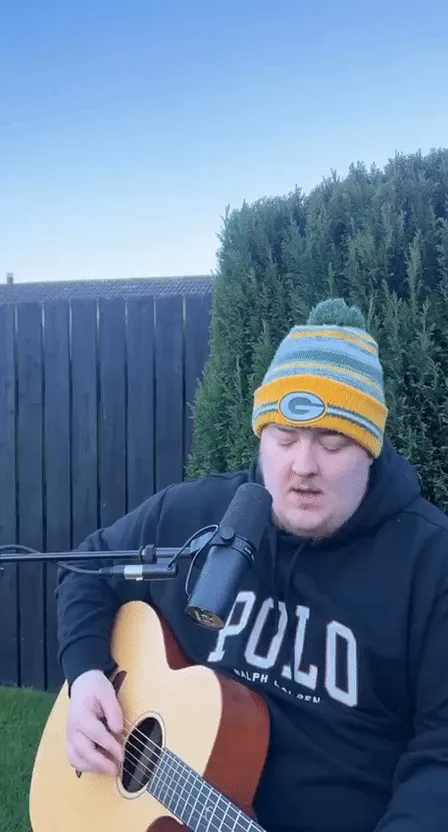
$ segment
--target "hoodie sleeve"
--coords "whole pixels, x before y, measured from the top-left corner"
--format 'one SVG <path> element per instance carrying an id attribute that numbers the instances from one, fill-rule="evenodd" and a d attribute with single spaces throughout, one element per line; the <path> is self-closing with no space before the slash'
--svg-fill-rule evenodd
<path id="1" fill-rule="evenodd" d="M 70 689 L 75 678 L 87 670 L 100 669 L 107 674 L 114 670 L 115 664 L 110 653 L 110 638 L 115 617 L 121 605 L 127 600 L 126 593 L 133 593 L 133 598 L 141 589 L 141 585 L 118 579 L 112 579 L 61 569 L 58 573 L 56 595 L 58 658 Z M 77 568 L 95 569 L 115 563 L 106 553 L 112 551 L 137 550 L 143 545 L 156 542 L 156 533 L 163 501 L 167 488 L 150 498 L 134 510 L 108 527 L 95 531 L 80 544 L 77 551 L 104 552 L 106 557 L 96 560 L 75 562 Z M 148 586 L 143 590 L 148 596 Z"/>
<path id="2" fill-rule="evenodd" d="M 433 605 L 423 630 L 423 636 L 415 640 L 411 650 L 410 667 L 415 667 L 413 688 L 414 708 L 414 737 L 410 742 L 396 769 L 393 787 L 393 795 L 387 810 L 374 832 L 438 832 L 448 827 L 448 574 L 448 567 L 444 566 L 444 576 L 440 581 L 437 598 L 432 595 Z M 418 629 L 411 619 L 410 630 Z"/>

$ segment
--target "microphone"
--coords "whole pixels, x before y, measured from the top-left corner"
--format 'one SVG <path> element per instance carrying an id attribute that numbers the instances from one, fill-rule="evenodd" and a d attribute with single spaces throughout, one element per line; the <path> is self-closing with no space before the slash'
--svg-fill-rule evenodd
<path id="1" fill-rule="evenodd" d="M 272 501 L 271 495 L 263 486 L 253 483 L 245 483 L 238 488 L 218 528 L 218 533 L 213 537 L 210 548 L 185 611 L 188 616 L 201 625 L 209 629 L 222 629 L 233 605 L 241 579 L 246 572 L 252 565 L 270 516 Z"/>

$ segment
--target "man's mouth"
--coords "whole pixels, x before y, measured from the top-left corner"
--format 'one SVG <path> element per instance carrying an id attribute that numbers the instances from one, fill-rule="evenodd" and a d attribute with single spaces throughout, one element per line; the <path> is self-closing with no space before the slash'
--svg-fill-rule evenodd
<path id="1" fill-rule="evenodd" d="M 322 493 L 320 489 L 304 488 L 292 488 L 293 492 L 298 494 L 302 496 L 314 496 L 318 495 Z"/>

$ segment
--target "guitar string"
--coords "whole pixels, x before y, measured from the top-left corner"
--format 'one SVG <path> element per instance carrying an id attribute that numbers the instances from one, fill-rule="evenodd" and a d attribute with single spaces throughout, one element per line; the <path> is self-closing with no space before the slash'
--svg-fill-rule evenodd
<path id="1" fill-rule="evenodd" d="M 160 795 L 152 794 L 163 805 L 164 800 L 172 801 L 176 799 L 175 807 L 170 809 L 176 816 L 178 804 L 183 801 L 189 811 L 188 822 L 181 813 L 177 815 L 184 822 L 190 824 L 195 812 L 200 815 L 195 825 L 199 824 L 208 802 L 211 797 L 216 797 L 216 805 L 208 822 L 207 831 L 216 832 L 234 832 L 238 829 L 248 832 L 252 829 L 261 829 L 246 815 L 212 787 L 204 780 L 200 781 L 193 773 L 193 784 L 190 780 L 190 773 L 181 762 L 182 768 L 186 770 L 186 775 L 170 762 L 169 758 L 164 758 L 164 768 L 156 774 L 160 777 L 156 787 Z M 221 799 L 226 807 L 222 817 L 216 816 L 218 807 Z M 173 780 L 173 770 L 176 777 L 176 782 L 173 786 L 169 782 Z M 203 785 L 207 786 L 208 792 L 203 792 Z M 194 802 L 192 806 L 189 802 L 192 798 Z M 184 796 L 183 794 L 187 787 L 188 791 Z M 196 794 L 193 790 L 196 786 Z"/>
<path id="2" fill-rule="evenodd" d="M 207 826 L 207 831 L 216 832 L 222 832 L 222 830 L 229 830 L 235 832 L 239 825 L 243 826 L 244 832 L 259 828 L 250 818 L 246 818 L 243 812 L 229 801 L 229 806 L 221 819 L 214 817 L 214 812 Z M 189 771 L 186 777 L 183 772 L 179 772 L 178 767 L 172 764 L 168 759 L 168 765 L 165 765 L 162 774 L 159 773 L 159 784 L 161 784 L 161 792 L 165 789 L 165 798 L 171 799 L 177 796 L 177 802 L 181 801 L 183 791 L 188 781 Z M 200 784 L 197 796 L 193 796 L 191 786 L 187 801 L 192 795 L 194 799 L 194 803 L 191 809 L 188 822 L 189 824 L 194 813 L 199 811 L 199 821 L 205 808 L 199 799 L 202 789 Z M 173 771 L 177 776 L 177 782 L 175 786 L 169 786 L 169 776 L 173 777 Z M 201 781 L 209 788 L 209 794 L 205 796 L 207 800 L 214 790 L 206 780 Z M 132 778 L 133 773 L 123 765 L 122 770 Z M 162 800 L 151 792 L 152 796 L 163 806 Z M 236 817 L 226 819 L 231 810 Z M 218 793 L 217 807 L 221 798 L 228 799 Z M 176 788 L 181 785 L 180 793 L 176 794 Z M 138 763 L 140 761 L 133 755 L 129 755 Z M 187 767 L 180 761 L 182 768 Z M 191 807 L 187 804 L 187 809 Z"/>
<path id="3" fill-rule="evenodd" d="M 144 750 L 147 745 L 151 750 L 151 755 L 164 753 L 171 759 L 175 761 L 171 763 L 170 768 L 175 771 L 180 765 L 183 770 L 187 772 L 187 779 L 189 775 L 190 770 L 198 782 L 202 781 L 211 791 L 214 790 L 218 794 L 217 790 L 210 784 L 197 772 L 185 763 L 170 750 L 160 746 L 137 727 L 134 732 L 129 733 L 129 738 L 127 745 L 141 754 L 141 759 L 149 764 L 154 761 L 140 750 L 131 738 L 133 733 L 135 733 L 137 741 Z M 123 716 L 123 721 L 132 727 L 131 721 Z M 231 808 L 239 814 L 241 810 L 231 804 Z M 140 734 L 143 739 L 139 739 Z"/>
<path id="4" fill-rule="evenodd" d="M 144 774 L 151 776 L 149 766 L 153 761 L 153 757 L 157 758 L 160 754 L 164 754 L 163 763 L 167 772 L 179 774 L 179 765 L 185 771 L 187 771 L 187 780 L 189 775 L 189 771 L 191 771 L 196 781 L 202 781 L 211 790 L 214 788 L 199 774 L 185 764 L 181 759 L 174 756 L 173 761 L 173 753 L 168 750 L 163 748 L 153 741 L 146 737 L 146 735 L 141 732 L 144 737 L 153 747 L 149 756 L 141 752 L 133 742 L 128 742 L 127 746 L 141 754 L 140 759 L 133 754 L 133 758 L 138 762 L 143 761 L 148 764 L 148 769 Z M 143 742 L 139 739 L 138 741 L 144 750 L 145 748 Z M 169 760 L 169 766 L 165 765 L 165 760 Z M 238 811 L 235 806 L 235 811 Z M 182 774 L 185 772 L 180 772 Z"/>
<path id="5" fill-rule="evenodd" d="M 182 792 L 189 779 L 190 770 L 193 774 L 193 786 L 197 785 L 199 790 L 195 800 L 195 806 L 202 789 L 201 781 L 208 787 L 210 797 L 215 792 L 218 797 L 218 804 L 221 797 L 219 792 L 198 774 L 191 769 L 179 758 L 175 758 L 175 764 L 171 760 L 172 752 L 164 749 L 148 737 L 137 727 L 134 732 L 143 735 L 145 743 L 152 745 L 151 756 L 165 752 L 164 763 L 164 768 L 162 776 L 166 781 L 162 786 L 165 790 L 165 796 L 168 797 L 171 791 L 171 797 L 176 795 L 176 787 L 167 785 L 169 776 L 177 775 L 178 784 L 183 777 L 183 784 L 181 781 L 181 790 L 177 798 L 180 800 Z M 249 817 L 245 817 L 241 810 L 236 807 L 230 801 L 226 814 L 231 811 L 235 814 L 235 818 L 230 818 L 231 824 L 224 820 L 214 819 L 209 823 L 208 829 L 218 832 L 224 829 L 235 830 L 238 823 L 245 822 L 247 826 L 247 831 L 253 827 L 256 828 L 254 822 Z M 153 775 L 150 771 L 149 766 L 153 760 L 144 753 L 139 759 L 134 753 L 129 755 L 137 764 L 143 760 L 148 766 L 145 772 L 149 781 Z M 134 750 L 139 750 L 133 742 L 128 741 L 127 748 Z M 132 773 L 123 765 L 122 770 L 131 777 Z M 128 719 L 124 717 L 124 721 L 132 725 Z M 143 742 L 139 739 L 139 743 L 144 747 Z M 193 813 L 194 807 L 190 815 L 190 820 Z M 190 797 L 193 791 L 190 787 Z M 183 771 L 178 770 L 180 766 Z"/>
<path id="6" fill-rule="evenodd" d="M 171 758 L 174 758 L 174 763 L 171 764 L 171 767 L 174 771 L 179 765 L 187 771 L 189 767 L 179 758 L 174 755 L 169 749 L 165 749 L 149 737 L 142 731 L 140 729 L 136 728 L 134 733 L 143 751 L 143 754 L 132 739 L 129 739 L 126 744 L 127 746 L 141 753 L 141 759 L 149 764 L 154 761 L 144 753 L 146 747 L 148 746 L 151 750 L 151 755 L 159 753 L 160 754 L 164 753 Z M 192 772 L 198 780 L 202 779 L 205 784 L 211 789 L 213 788 L 200 774 L 191 769 Z M 125 723 L 132 727 L 132 723 L 125 717 L 123 717 Z M 143 739 L 140 739 L 138 735 L 142 735 Z M 132 738 L 132 731 L 129 736 Z"/>

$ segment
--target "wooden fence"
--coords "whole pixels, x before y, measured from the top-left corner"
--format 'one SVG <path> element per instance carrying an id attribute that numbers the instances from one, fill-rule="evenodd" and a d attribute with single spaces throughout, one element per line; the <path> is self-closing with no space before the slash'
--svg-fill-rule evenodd
<path id="1" fill-rule="evenodd" d="M 211 295 L 170 296 L 0 304 L 0 544 L 19 543 L 41 551 L 65 551 L 75 548 L 91 531 L 110 523 L 171 482 L 182 481 L 192 436 L 191 408 L 197 383 L 208 355 Z M 28 564 L 5 564 L 0 580 L 0 684 L 56 690 L 63 681 L 57 657 L 54 592 L 56 565 Z"/>

